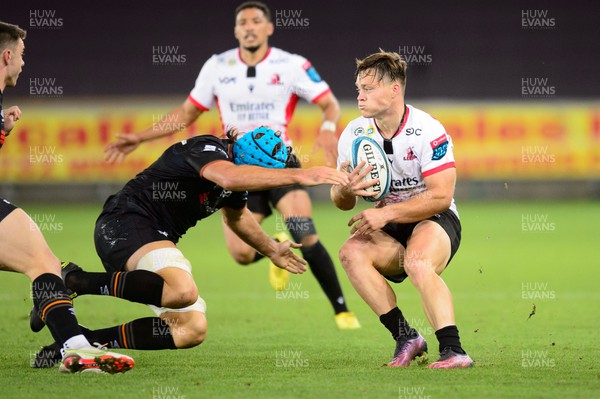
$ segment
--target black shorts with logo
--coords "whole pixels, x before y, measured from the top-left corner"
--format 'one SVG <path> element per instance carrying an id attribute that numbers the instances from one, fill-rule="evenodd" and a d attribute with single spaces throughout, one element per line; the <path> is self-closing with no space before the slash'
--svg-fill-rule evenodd
<path id="1" fill-rule="evenodd" d="M 268 190 L 257 191 L 249 192 L 247 206 L 251 212 L 261 214 L 268 218 L 272 213 L 272 208 L 276 207 L 277 203 L 288 193 L 295 190 L 302 190 L 306 191 L 306 188 L 300 185 L 290 185 L 288 186 L 279 187 Z M 300 168 L 301 166 L 300 162 L 293 153 L 286 164 L 286 168 Z"/>
<path id="2" fill-rule="evenodd" d="M 460 221 L 454 212 L 448 209 L 425 220 L 429 220 L 433 221 L 441 226 L 449 236 L 451 244 L 451 253 L 447 264 L 449 264 L 459 247 L 461 239 L 461 225 Z M 404 224 L 396 223 L 389 223 L 382 228 L 382 231 L 386 233 L 401 243 L 405 249 L 407 245 L 407 242 L 418 222 Z M 397 283 L 401 282 L 409 276 L 403 272 L 399 274 L 391 276 L 384 276 L 387 280 Z"/>
<path id="3" fill-rule="evenodd" d="M 123 271 L 129 258 L 140 248 L 144 245 L 153 242 L 167 240 L 173 241 L 173 239 L 165 236 L 166 232 L 162 231 L 142 209 L 134 203 L 129 201 L 126 197 L 111 196 L 106 201 L 102 212 L 96 222 L 94 233 L 94 239 L 96 251 L 102 262 L 106 271 L 111 272 Z"/>
<path id="4" fill-rule="evenodd" d="M 18 208 L 14 205 L 7 201 L 7 200 L 0 198 L 0 222 L 13 211 Z"/>

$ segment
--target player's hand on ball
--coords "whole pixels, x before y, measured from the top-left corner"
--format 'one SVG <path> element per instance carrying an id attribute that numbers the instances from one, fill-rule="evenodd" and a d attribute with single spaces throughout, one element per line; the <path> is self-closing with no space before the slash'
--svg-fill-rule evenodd
<path id="1" fill-rule="evenodd" d="M 349 183 L 348 178 L 345 173 L 329 167 L 314 167 L 302 170 L 299 170 L 301 174 L 299 181 L 299 184 L 305 186 L 314 186 L 322 184 L 341 185 L 345 185 Z"/>
<path id="2" fill-rule="evenodd" d="M 379 208 L 367 209 L 352 217 L 348 223 L 348 226 L 352 226 L 350 233 L 358 235 L 368 235 L 384 227 L 388 223 L 387 210 L 384 206 L 384 208 Z"/>
<path id="3" fill-rule="evenodd" d="M 277 248 L 275 253 L 268 258 L 277 266 L 288 271 L 289 272 L 295 274 L 302 274 L 307 270 L 306 267 L 307 262 L 302 258 L 291 251 L 291 248 L 301 248 L 301 244 L 294 243 L 288 240 L 277 244 Z"/>
<path id="4" fill-rule="evenodd" d="M 365 167 L 366 162 L 364 161 L 360 163 L 351 172 L 347 172 L 351 162 L 345 162 L 341 164 L 341 170 L 346 172 L 349 180 L 349 183 L 340 188 L 345 196 L 354 196 L 373 197 L 378 194 L 374 192 L 369 192 L 365 189 L 376 185 L 379 181 L 379 179 L 374 179 L 370 181 L 365 181 L 365 178 L 372 169 L 370 165 Z"/>
<path id="5" fill-rule="evenodd" d="M 141 140 L 138 135 L 134 133 L 128 134 L 117 134 L 116 137 L 117 140 L 107 145 L 104 150 L 105 156 L 105 161 L 112 163 L 116 161 L 122 162 L 126 155 L 127 155 L 133 151 L 141 144 Z"/>

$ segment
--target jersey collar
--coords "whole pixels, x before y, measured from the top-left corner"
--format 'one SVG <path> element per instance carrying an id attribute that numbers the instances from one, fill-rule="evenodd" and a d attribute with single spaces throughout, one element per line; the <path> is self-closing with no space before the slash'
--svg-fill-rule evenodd
<path id="1" fill-rule="evenodd" d="M 266 60 L 270 54 L 272 49 L 271 47 L 268 47 L 268 49 L 265 55 L 257 64 L 257 65 L 262 62 Z M 243 60 L 241 56 L 241 50 L 238 46 L 238 53 L 237 51 L 238 58 L 241 63 L 245 65 L 247 65 Z"/>
<path id="2" fill-rule="evenodd" d="M 391 140 L 398 136 L 402 131 L 404 128 L 409 118 L 409 114 L 410 110 L 408 106 L 405 103 L 404 109 L 404 113 L 397 131 L 396 131 L 392 137 L 388 139 L 384 137 L 383 136 L 380 131 L 375 119 L 373 117 L 373 122 L 379 135 L 385 140 Z"/>

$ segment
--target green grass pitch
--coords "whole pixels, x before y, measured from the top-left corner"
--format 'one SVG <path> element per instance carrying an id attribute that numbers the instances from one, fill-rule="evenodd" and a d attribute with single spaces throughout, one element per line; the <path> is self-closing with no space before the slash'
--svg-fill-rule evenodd
<path id="1" fill-rule="evenodd" d="M 311 273 L 293 277 L 288 291 L 278 296 L 267 283 L 267 261 L 248 267 L 236 266 L 226 251 L 218 214 L 198 224 L 179 244 L 192 263 L 196 282 L 208 305 L 209 337 L 199 348 L 175 351 L 128 351 L 137 360 L 135 369 L 124 375 L 62 375 L 55 369 L 30 369 L 31 356 L 42 345 L 52 342 L 47 329 L 36 335 L 29 330 L 27 315 L 31 305 L 28 281 L 23 275 L 0 273 L 0 385 L 2 398 L 54 398 L 74 397 L 97 398 L 374 398 L 383 399 L 510 398 L 588 398 L 600 396 L 599 346 L 600 316 L 600 281 L 597 229 L 600 224 L 600 205 L 590 202 L 564 203 L 458 203 L 464 230 L 461 248 L 443 277 L 454 295 L 456 317 L 464 346 L 476 362 L 475 368 L 463 370 L 431 370 L 415 363 L 405 370 L 382 367 L 391 357 L 394 346 L 389 334 L 354 291 L 337 260 L 337 251 L 348 235 L 347 222 L 353 213 L 338 211 L 328 204 L 315 204 L 315 219 L 321 238 L 334 257 L 347 301 L 363 325 L 361 330 L 339 332 L 335 327 L 331 309 Z M 91 272 L 103 270 L 93 248 L 92 230 L 100 205 L 78 206 L 23 206 L 40 224 L 49 244 L 61 259 L 72 260 Z M 153 315 L 145 306 L 106 297 L 77 297 L 75 307 L 81 323 L 93 329 Z M 417 293 L 408 281 L 395 287 L 402 310 L 412 325 L 420 330 L 430 344 L 429 362 L 437 358 L 437 341 L 424 316 Z M 277 220 L 271 217 L 264 226 L 270 232 L 278 227 Z"/>

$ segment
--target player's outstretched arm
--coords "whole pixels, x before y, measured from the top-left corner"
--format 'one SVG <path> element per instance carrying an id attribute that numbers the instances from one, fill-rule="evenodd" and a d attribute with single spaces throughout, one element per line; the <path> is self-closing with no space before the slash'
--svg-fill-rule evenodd
<path id="1" fill-rule="evenodd" d="M 290 248 L 300 248 L 302 244 L 293 243 L 289 241 L 285 241 L 280 243 L 269 237 L 262 229 L 250 211 L 245 207 L 240 210 L 224 207 L 222 211 L 224 222 L 245 242 L 261 253 L 269 258 L 275 265 L 292 273 L 300 274 L 305 272 L 307 262 L 292 252 Z"/>
<path id="2" fill-rule="evenodd" d="M 108 144 L 105 148 L 105 161 L 112 163 L 116 161 L 122 161 L 126 156 L 137 148 L 141 143 L 170 135 L 184 129 L 195 121 L 201 115 L 203 111 L 199 109 L 187 98 L 182 104 L 165 115 L 161 116 L 159 121 L 143 131 L 130 133 L 117 133 L 115 141 Z"/>
<path id="3" fill-rule="evenodd" d="M 350 210 L 354 208 L 357 202 L 358 196 L 373 196 L 377 194 L 373 193 L 369 193 L 365 189 L 378 183 L 379 179 L 375 179 L 365 183 L 363 180 L 368 173 L 372 170 L 372 166 L 365 167 L 366 162 L 362 161 L 351 173 L 346 172 L 349 162 L 345 162 L 341 164 L 341 171 L 347 175 L 348 179 L 348 183 L 344 185 L 331 186 L 330 195 L 332 201 L 336 207 L 342 210 Z"/>
<path id="4" fill-rule="evenodd" d="M 314 186 L 324 184 L 330 184 L 334 185 L 343 184 L 348 184 L 348 178 L 345 173 L 326 167 L 315 167 L 307 169 L 299 169 L 295 168 L 283 169 L 272 169 L 246 165 L 236 165 L 231 162 L 223 160 L 208 163 L 201 171 L 201 176 L 206 179 L 214 182 L 225 189 L 233 191 L 242 191 L 246 190 L 253 191 L 269 189 L 282 186 L 297 184 L 305 186 Z"/>

